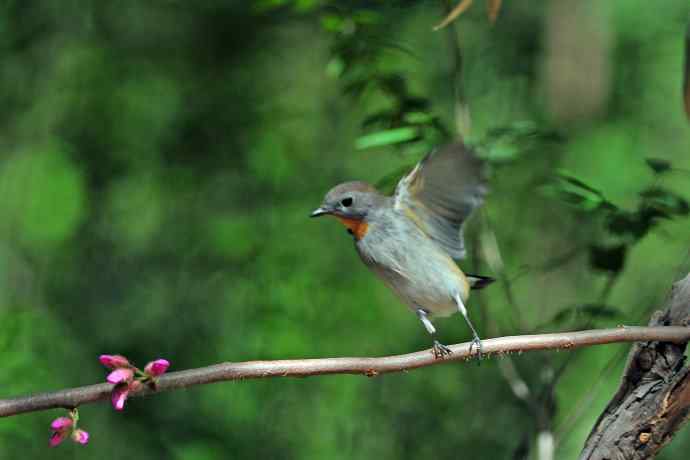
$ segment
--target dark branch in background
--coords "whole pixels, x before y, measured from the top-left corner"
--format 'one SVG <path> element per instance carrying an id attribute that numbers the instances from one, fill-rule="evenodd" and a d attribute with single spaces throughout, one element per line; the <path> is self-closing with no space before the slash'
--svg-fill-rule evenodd
<path id="1" fill-rule="evenodd" d="M 462 80 L 463 60 L 462 53 L 458 40 L 457 32 L 453 23 L 447 27 L 446 33 L 452 64 L 450 79 L 452 83 L 453 97 L 453 112 L 455 124 L 455 128 L 461 139 L 467 138 L 470 134 L 471 130 L 471 119 L 469 107 L 465 101 L 465 97 L 462 84 Z M 451 14 L 452 10 L 452 1 L 446 0 L 446 13 Z"/>
<path id="2" fill-rule="evenodd" d="M 685 366 L 684 354 L 687 343 L 668 343 L 661 340 L 636 344 L 630 352 L 620 387 L 596 423 L 586 442 L 580 460 L 591 460 L 620 458 L 631 459 L 644 459 L 654 457 L 662 447 L 668 443 L 688 419 L 690 408 L 690 367 Z M 675 283 L 666 310 L 653 314 L 649 327 L 668 326 L 682 326 L 689 330 L 690 318 L 690 273 L 682 280 Z"/>
<path id="3" fill-rule="evenodd" d="M 359 374 L 371 377 L 386 373 L 399 372 L 438 364 L 470 359 L 474 357 L 470 352 L 469 343 L 450 345 L 453 354 L 442 360 L 435 359 L 430 350 L 401 355 L 376 358 L 357 357 L 263 361 L 253 361 L 237 363 L 225 363 L 166 374 L 159 379 L 157 391 L 166 391 L 223 381 L 278 377 L 302 377 L 332 374 Z M 676 327 L 621 327 L 620 328 L 494 338 L 483 341 L 485 355 L 500 355 L 506 353 L 556 349 L 569 349 L 586 346 L 622 342 L 653 341 L 684 343 L 690 340 L 690 328 Z M 53 392 L 10 399 L 0 400 L 0 417 L 55 408 L 72 408 L 88 403 L 109 399 L 112 384 L 98 384 Z M 133 395 L 144 396 L 155 392 L 148 388 Z"/>

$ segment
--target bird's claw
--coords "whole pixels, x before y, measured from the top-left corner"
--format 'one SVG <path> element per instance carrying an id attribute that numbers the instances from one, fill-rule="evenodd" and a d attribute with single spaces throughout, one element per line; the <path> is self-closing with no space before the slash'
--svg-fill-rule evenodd
<path id="1" fill-rule="evenodd" d="M 472 355 L 473 348 L 475 348 L 476 346 L 477 351 L 476 356 L 479 362 L 480 361 L 481 361 L 483 357 L 483 345 L 479 337 L 475 335 L 470 344 L 469 351 L 470 355 Z"/>
<path id="2" fill-rule="evenodd" d="M 448 347 L 442 344 L 438 340 L 434 340 L 432 350 L 435 359 L 443 359 L 451 354 L 452 354 L 452 350 Z"/>

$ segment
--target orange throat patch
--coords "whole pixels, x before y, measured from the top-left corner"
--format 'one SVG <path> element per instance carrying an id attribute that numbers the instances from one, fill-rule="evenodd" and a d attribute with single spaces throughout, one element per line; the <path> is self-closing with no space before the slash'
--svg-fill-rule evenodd
<path id="1" fill-rule="evenodd" d="M 357 241 L 364 237 L 368 230 L 368 224 L 364 220 L 350 219 L 336 216 L 338 220 L 340 220 L 347 228 L 350 233 L 354 236 Z"/>

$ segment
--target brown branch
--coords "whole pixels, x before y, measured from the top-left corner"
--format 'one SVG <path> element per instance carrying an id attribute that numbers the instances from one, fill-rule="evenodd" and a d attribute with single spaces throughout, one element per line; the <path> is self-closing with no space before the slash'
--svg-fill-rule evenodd
<path id="1" fill-rule="evenodd" d="M 356 357 L 265 361 L 253 361 L 237 363 L 225 363 L 166 374 L 160 378 L 157 391 L 166 391 L 223 381 L 259 378 L 282 377 L 301 377 L 331 374 L 360 374 L 372 377 L 380 374 L 404 371 L 438 364 L 470 359 L 469 343 L 451 345 L 452 353 L 447 359 L 435 360 L 430 350 L 401 355 L 376 358 Z M 690 328 L 678 327 L 632 327 L 622 326 L 614 329 L 588 330 L 584 331 L 505 337 L 483 340 L 484 353 L 488 355 L 498 355 L 515 352 L 556 349 L 568 349 L 586 346 L 621 342 L 654 341 L 684 343 L 690 340 Z M 84 404 L 108 399 L 112 385 L 105 383 L 10 399 L 0 400 L 0 417 L 55 408 L 73 408 Z M 153 393 L 149 388 L 135 394 L 141 396 Z"/>
<path id="2" fill-rule="evenodd" d="M 580 460 L 617 459 L 644 459 L 654 457 L 662 447 L 668 443 L 687 420 L 690 412 L 690 367 L 684 366 L 686 343 L 645 342 L 636 344 L 631 350 L 620 387 L 596 423 L 586 441 Z M 690 324 L 690 273 L 682 280 L 675 283 L 666 309 L 662 312 L 656 312 L 649 323 L 651 327 L 672 325 L 686 327 Z"/>

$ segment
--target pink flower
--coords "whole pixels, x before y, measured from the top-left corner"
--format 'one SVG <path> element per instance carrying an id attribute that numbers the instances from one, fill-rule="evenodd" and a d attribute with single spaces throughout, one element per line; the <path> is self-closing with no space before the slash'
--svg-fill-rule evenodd
<path id="1" fill-rule="evenodd" d="M 111 401 L 115 410 L 122 411 L 129 394 L 139 391 L 145 382 L 155 391 L 157 377 L 165 373 L 170 365 L 169 361 L 162 359 L 157 359 L 147 364 L 143 372 L 128 361 L 124 356 L 118 355 L 102 355 L 98 358 L 102 364 L 112 370 L 105 379 L 114 386 L 111 393 Z M 77 434 L 73 433 L 73 438 L 76 442 L 80 442 L 84 443 L 88 442 L 88 433 L 85 432 Z"/>
<path id="2" fill-rule="evenodd" d="M 124 409 L 124 405 L 130 391 L 129 385 L 122 383 L 115 386 L 112 391 L 111 396 L 111 401 L 113 406 L 116 410 L 121 411 Z"/>
<path id="3" fill-rule="evenodd" d="M 165 373 L 170 365 L 169 361 L 162 359 L 158 359 L 148 363 L 145 367 L 145 373 L 152 377 L 157 377 Z"/>
<path id="4" fill-rule="evenodd" d="M 99 359 L 102 364 L 107 367 L 111 369 L 126 367 L 129 367 L 130 365 L 129 361 L 124 356 L 118 355 L 109 355 L 103 354 L 105 355 L 100 355 Z"/>
<path id="5" fill-rule="evenodd" d="M 72 427 L 73 423 L 73 419 L 66 417 L 60 417 L 56 419 L 51 423 L 51 429 L 55 431 L 63 431 L 68 429 Z"/>
<path id="6" fill-rule="evenodd" d="M 89 433 L 81 429 L 77 429 L 73 431 L 72 436 L 72 440 L 80 444 L 84 445 L 88 443 L 89 439 Z"/>
<path id="7" fill-rule="evenodd" d="M 49 439 L 49 443 L 50 447 L 55 447 L 61 443 L 68 436 L 73 424 L 73 420 L 71 418 L 63 417 L 59 417 L 51 422 L 51 428 L 53 431 Z"/>
<path id="8" fill-rule="evenodd" d="M 134 375 L 134 370 L 127 368 L 117 368 L 108 375 L 106 379 L 109 383 L 116 384 L 127 382 L 131 381 Z"/>
<path id="9" fill-rule="evenodd" d="M 63 440 L 67 438 L 68 434 L 67 430 L 63 431 L 56 431 L 52 432 L 50 437 L 49 440 L 49 446 L 51 447 L 55 447 L 59 445 Z"/>
<path id="10" fill-rule="evenodd" d="M 76 409 L 70 412 L 70 417 L 60 417 L 54 420 L 51 424 L 51 428 L 53 431 L 49 439 L 49 447 L 56 447 L 66 439 L 71 433 L 71 438 L 76 442 L 82 444 L 87 444 L 89 439 L 89 433 L 81 429 L 76 429 L 76 420 L 78 419 L 78 415 Z"/>

